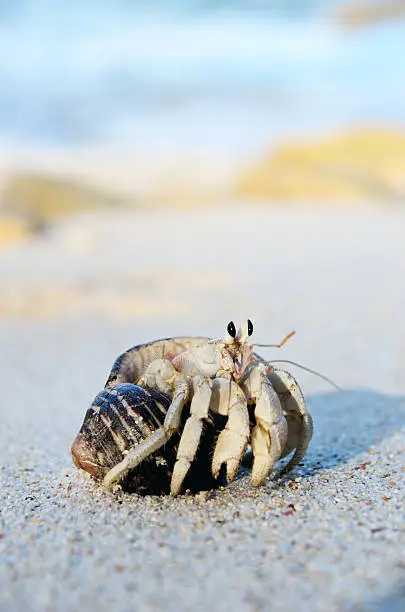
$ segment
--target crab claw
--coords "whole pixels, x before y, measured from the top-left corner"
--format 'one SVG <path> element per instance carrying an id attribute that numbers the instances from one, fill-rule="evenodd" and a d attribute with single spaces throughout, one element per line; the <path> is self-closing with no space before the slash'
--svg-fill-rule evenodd
<path id="1" fill-rule="evenodd" d="M 234 382 L 230 388 L 230 393 L 229 404 L 227 401 L 223 407 L 228 411 L 228 419 L 225 427 L 219 435 L 213 456 L 212 465 L 212 473 L 215 478 L 218 477 L 222 464 L 226 462 L 227 470 L 227 476 L 228 482 L 234 480 L 240 463 L 247 447 L 250 433 L 249 415 L 244 394 Z"/>
<path id="2" fill-rule="evenodd" d="M 245 451 L 246 445 L 246 441 L 236 434 L 228 430 L 224 430 L 220 435 L 214 452 L 212 463 L 212 473 L 215 478 L 218 478 L 222 466 L 225 462 L 227 473 L 227 479 L 229 483 L 233 481 L 236 476 L 240 463 Z M 230 448 L 231 452 L 233 456 L 230 456 Z"/>
<path id="3" fill-rule="evenodd" d="M 213 456 L 211 470 L 214 478 L 218 478 L 222 464 L 226 462 L 226 467 L 228 482 L 232 482 L 237 474 L 239 465 L 245 452 L 249 440 L 250 432 L 249 413 L 245 395 L 242 390 L 236 382 L 218 378 L 213 387 L 213 398 L 212 407 L 216 413 L 228 417 L 225 427 L 221 432 L 218 437 Z"/>

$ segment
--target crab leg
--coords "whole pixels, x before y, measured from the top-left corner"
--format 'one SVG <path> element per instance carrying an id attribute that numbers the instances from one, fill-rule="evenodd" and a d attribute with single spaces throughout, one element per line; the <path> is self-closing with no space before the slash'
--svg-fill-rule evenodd
<path id="1" fill-rule="evenodd" d="M 290 471 L 302 460 L 305 455 L 313 434 L 313 421 L 311 416 L 307 411 L 304 397 L 300 388 L 297 382 L 291 374 L 284 370 L 272 369 L 268 377 L 274 389 L 280 397 L 282 402 L 284 415 L 288 424 L 288 435 L 286 444 L 281 457 L 285 457 L 295 449 L 295 453 L 283 469 L 281 473 L 286 473 Z"/>
<path id="2" fill-rule="evenodd" d="M 256 487 L 262 484 L 276 462 L 282 455 L 287 438 L 288 429 L 287 422 L 283 414 L 282 407 L 277 394 L 266 375 L 266 369 L 263 363 L 252 367 L 247 377 L 243 383 L 243 388 L 248 399 L 255 401 L 255 408 L 254 412 L 256 423 L 253 429 L 251 438 L 252 450 L 254 457 L 252 471 L 252 485 Z"/>
<path id="3" fill-rule="evenodd" d="M 104 479 L 104 486 L 110 490 L 124 478 L 129 471 L 137 466 L 146 458 L 163 446 L 180 427 L 181 417 L 183 408 L 189 397 L 189 385 L 186 378 L 182 375 L 175 372 L 173 367 L 172 379 L 170 376 L 170 382 L 175 385 L 172 401 L 166 415 L 162 427 L 153 432 L 150 436 L 128 452 L 124 459 L 108 472 Z M 165 362 L 164 367 L 168 366 Z"/>
<path id="4" fill-rule="evenodd" d="M 246 398 L 243 392 L 240 388 L 234 381 L 220 378 L 213 380 L 213 400 L 211 406 L 212 410 L 217 413 L 228 417 L 226 425 L 220 434 L 218 438 L 213 457 L 212 464 L 212 474 L 217 478 L 219 474 L 222 464 L 226 462 L 227 470 L 227 476 L 228 482 L 232 482 L 236 475 L 242 458 L 245 452 L 248 442 L 250 430 L 249 417 Z"/>
<path id="5" fill-rule="evenodd" d="M 171 481 L 171 494 L 174 496 L 178 494 L 192 462 L 195 458 L 203 430 L 204 421 L 208 418 L 210 404 L 212 391 L 212 380 L 202 377 L 196 377 L 194 395 L 190 407 L 190 415 L 185 424 L 180 441 Z"/>

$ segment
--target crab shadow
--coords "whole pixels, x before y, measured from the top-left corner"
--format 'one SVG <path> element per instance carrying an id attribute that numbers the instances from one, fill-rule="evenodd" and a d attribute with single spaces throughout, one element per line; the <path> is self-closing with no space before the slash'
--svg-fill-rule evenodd
<path id="1" fill-rule="evenodd" d="M 362 608 L 355 609 L 354 612 L 402 612 L 405 608 L 405 584 L 399 584 L 396 591 L 395 591 L 383 598 L 370 601 Z"/>
<path id="2" fill-rule="evenodd" d="M 276 476 L 281 477 L 281 482 L 291 479 L 292 474 L 309 477 L 318 472 L 347 463 L 353 458 L 365 452 L 372 446 L 389 437 L 405 426 L 405 396 L 392 396 L 371 390 L 358 389 L 339 392 L 314 394 L 307 397 L 307 405 L 314 421 L 314 435 L 304 459 L 291 473 L 283 474 L 282 469 L 287 462 L 289 458 L 284 459 L 276 469 Z M 251 470 L 253 458 L 250 450 L 244 458 L 236 480 L 246 476 Z"/>
<path id="3" fill-rule="evenodd" d="M 328 469 L 348 462 L 355 457 L 365 452 L 371 447 L 388 438 L 405 426 L 405 396 L 387 395 L 376 391 L 365 389 L 359 389 L 340 392 L 316 394 L 308 397 L 307 403 L 314 420 L 314 436 L 304 460 L 298 468 L 302 476 L 309 476 L 321 470 Z"/>
<path id="4" fill-rule="evenodd" d="M 320 471 L 344 464 L 365 452 L 372 446 L 389 437 L 405 426 L 405 397 L 386 395 L 377 391 L 360 389 L 340 392 L 314 394 L 307 397 L 307 404 L 314 421 L 314 435 L 305 458 L 293 472 L 282 476 L 280 481 L 290 480 L 293 474 L 307 478 Z M 203 440 L 199 448 L 198 455 L 184 484 L 184 488 L 194 493 L 203 490 L 213 490 L 226 484 L 226 471 L 223 465 L 218 480 L 211 477 L 211 465 L 214 437 L 208 435 Z M 129 492 L 136 492 L 141 495 L 160 495 L 170 492 L 170 479 L 168 474 L 164 473 L 164 479 L 158 481 L 156 487 L 150 487 L 150 471 L 147 478 L 148 486 L 144 491 L 137 483 L 127 482 L 124 489 Z M 249 451 L 244 458 L 236 479 L 240 480 L 250 473 L 253 455 Z M 280 471 L 288 459 L 284 459 L 275 473 L 280 475 Z M 213 431 L 224 426 L 224 422 L 216 424 Z"/>

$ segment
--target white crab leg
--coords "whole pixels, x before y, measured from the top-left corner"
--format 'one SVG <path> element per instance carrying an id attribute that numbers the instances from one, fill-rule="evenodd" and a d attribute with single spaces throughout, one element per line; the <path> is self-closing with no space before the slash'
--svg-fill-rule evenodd
<path id="1" fill-rule="evenodd" d="M 197 377 L 194 381 L 194 393 L 190 408 L 190 415 L 185 424 L 180 441 L 171 481 L 171 494 L 174 496 L 178 494 L 192 462 L 195 458 L 203 430 L 204 421 L 208 418 L 210 404 L 212 391 L 212 380 L 202 377 Z"/>
<path id="2" fill-rule="evenodd" d="M 262 363 L 252 367 L 242 385 L 248 399 L 255 401 L 255 408 L 254 412 L 256 423 L 253 429 L 251 438 L 252 450 L 254 457 L 252 471 L 252 485 L 256 487 L 262 484 L 276 462 L 282 455 L 287 438 L 288 427 L 287 422 L 283 414 L 281 403 L 266 374 L 266 368 Z"/>
<path id="3" fill-rule="evenodd" d="M 175 388 L 172 401 L 164 420 L 163 426 L 158 429 L 150 436 L 128 452 L 124 459 L 110 470 L 104 478 L 104 486 L 110 490 L 125 477 L 129 470 L 134 468 L 150 455 L 163 446 L 180 427 L 181 417 L 183 408 L 189 397 L 189 385 L 185 376 L 176 373 Z"/>
<path id="4" fill-rule="evenodd" d="M 282 473 L 286 473 L 292 470 L 304 457 L 313 435 L 313 421 L 311 416 L 306 407 L 306 403 L 302 392 L 297 382 L 289 372 L 277 369 L 273 369 L 269 374 L 268 377 L 275 390 L 281 399 L 283 407 L 283 411 L 288 424 L 288 434 L 287 441 L 281 457 L 285 457 L 295 449 L 295 453 L 285 467 L 283 468 Z"/>
<path id="5" fill-rule="evenodd" d="M 218 378 L 213 381 L 213 399 L 211 406 L 213 411 L 228 417 L 226 425 L 219 435 L 214 452 L 212 463 L 212 474 L 217 478 L 219 474 L 222 464 L 226 462 L 227 470 L 227 478 L 228 482 L 232 482 L 237 474 L 238 468 L 247 446 L 250 432 L 249 416 L 246 398 L 243 392 L 240 388 L 234 381 Z"/>

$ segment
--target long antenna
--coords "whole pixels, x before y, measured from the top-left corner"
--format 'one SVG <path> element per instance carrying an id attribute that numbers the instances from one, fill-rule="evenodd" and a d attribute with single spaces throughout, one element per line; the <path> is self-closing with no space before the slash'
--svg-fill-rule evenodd
<path id="1" fill-rule="evenodd" d="M 282 359 L 280 360 L 274 360 L 267 362 L 270 366 L 273 363 L 286 363 L 294 365 L 300 368 L 321 378 L 327 382 L 335 388 L 340 392 L 343 392 L 343 389 L 342 389 L 335 383 L 330 379 L 324 375 L 318 372 L 300 364 L 296 362 L 289 360 Z"/>
<path id="2" fill-rule="evenodd" d="M 295 335 L 296 331 L 292 331 L 278 344 L 256 344 L 255 342 L 254 346 L 263 347 L 277 348 L 281 348 L 291 337 Z"/>

